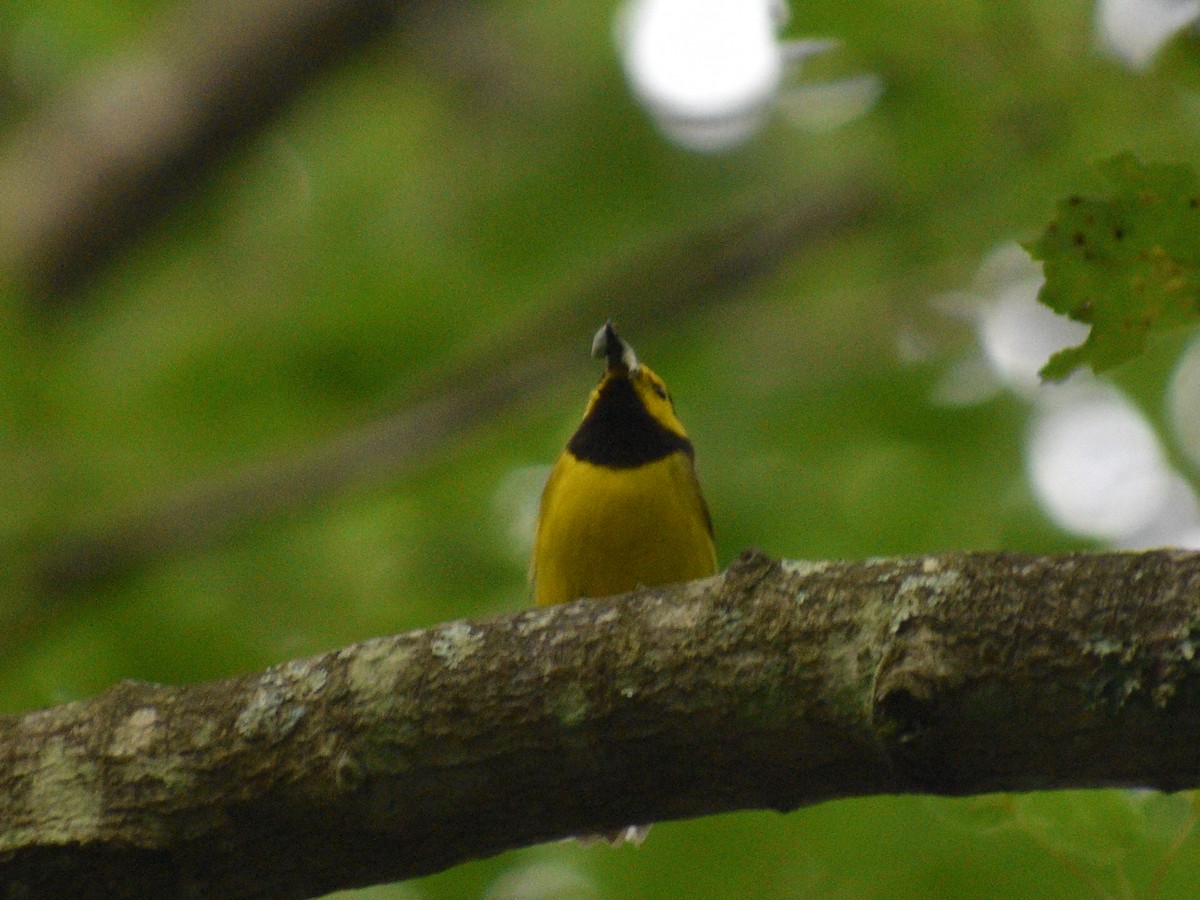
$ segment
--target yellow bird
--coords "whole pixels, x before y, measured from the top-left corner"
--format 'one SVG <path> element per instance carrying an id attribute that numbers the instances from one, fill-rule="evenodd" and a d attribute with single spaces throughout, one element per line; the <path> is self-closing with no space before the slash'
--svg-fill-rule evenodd
<path id="1" fill-rule="evenodd" d="M 531 569 L 536 603 L 542 606 L 627 592 L 639 586 L 654 586 L 686 581 L 714 574 L 717 568 L 711 519 L 694 471 L 694 448 L 675 412 L 665 384 L 618 335 L 609 320 L 595 336 L 592 356 L 606 358 L 607 368 L 589 400 L 583 420 L 554 465 L 543 492 Z"/>

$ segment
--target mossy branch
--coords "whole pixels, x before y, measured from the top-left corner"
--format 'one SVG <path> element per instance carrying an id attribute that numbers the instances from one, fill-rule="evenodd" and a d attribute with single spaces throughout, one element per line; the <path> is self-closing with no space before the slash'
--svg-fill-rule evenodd
<path id="1" fill-rule="evenodd" d="M 0 720 L 0 893 L 6 896 L 137 897 L 306 897 L 340 888 L 421 875 L 506 849 L 630 824 L 755 808 L 788 810 L 836 797 L 904 792 L 947 793 L 1127 785 L 1175 789 L 1200 787 L 1200 554 L 1159 552 L 1048 557 L 979 553 L 849 562 L 783 563 L 747 553 L 723 575 L 681 586 L 637 592 L 610 602 L 587 601 L 381 638 L 224 682 L 178 687 L 126 682 L 90 700 Z"/>

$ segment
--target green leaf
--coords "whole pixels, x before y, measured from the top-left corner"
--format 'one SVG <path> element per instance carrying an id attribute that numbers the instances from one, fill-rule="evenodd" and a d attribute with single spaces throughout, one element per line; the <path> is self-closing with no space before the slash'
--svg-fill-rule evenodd
<path id="1" fill-rule="evenodd" d="M 1044 379 L 1060 380 L 1085 363 L 1099 374 L 1141 353 L 1150 335 L 1200 321 L 1200 192 L 1195 171 L 1187 164 L 1144 164 L 1128 152 L 1097 164 L 1097 170 L 1111 187 L 1105 197 L 1072 196 L 1059 202 L 1056 215 L 1039 238 L 1025 245 L 1033 257 L 1044 262 L 1045 281 L 1038 300 L 1058 312 L 1092 327 L 1084 344 L 1057 352 L 1040 372 Z"/>

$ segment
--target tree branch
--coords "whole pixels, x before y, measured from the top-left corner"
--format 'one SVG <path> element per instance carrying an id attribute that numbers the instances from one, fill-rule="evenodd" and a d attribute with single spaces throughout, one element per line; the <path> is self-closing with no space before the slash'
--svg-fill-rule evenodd
<path id="1" fill-rule="evenodd" d="M 608 602 L 582 602 L 381 638 L 229 681 L 180 688 L 125 682 L 95 699 L 0 720 L 0 883 L 8 896 L 137 897 L 304 897 L 343 887 L 416 876 L 510 848 L 637 823 L 753 808 L 786 810 L 836 797 L 902 792 L 961 794 L 989 791 L 1131 785 L 1176 789 L 1200 785 L 1200 554 L 1159 552 L 1049 557 L 980 553 L 852 562 L 780 563 L 747 553 L 725 574 L 687 585 L 639 592 Z"/>

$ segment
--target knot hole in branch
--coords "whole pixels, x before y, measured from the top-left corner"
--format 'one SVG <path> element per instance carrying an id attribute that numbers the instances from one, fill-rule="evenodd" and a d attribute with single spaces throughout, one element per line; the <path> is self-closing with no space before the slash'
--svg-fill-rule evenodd
<path id="1" fill-rule="evenodd" d="M 910 778 L 916 788 L 945 783 L 955 768 L 952 748 L 947 746 L 946 682 L 951 676 L 951 668 L 942 657 L 943 645 L 936 632 L 927 627 L 908 629 L 885 656 L 877 671 L 872 714 L 872 725 L 881 752 L 891 763 L 896 772 Z"/>

